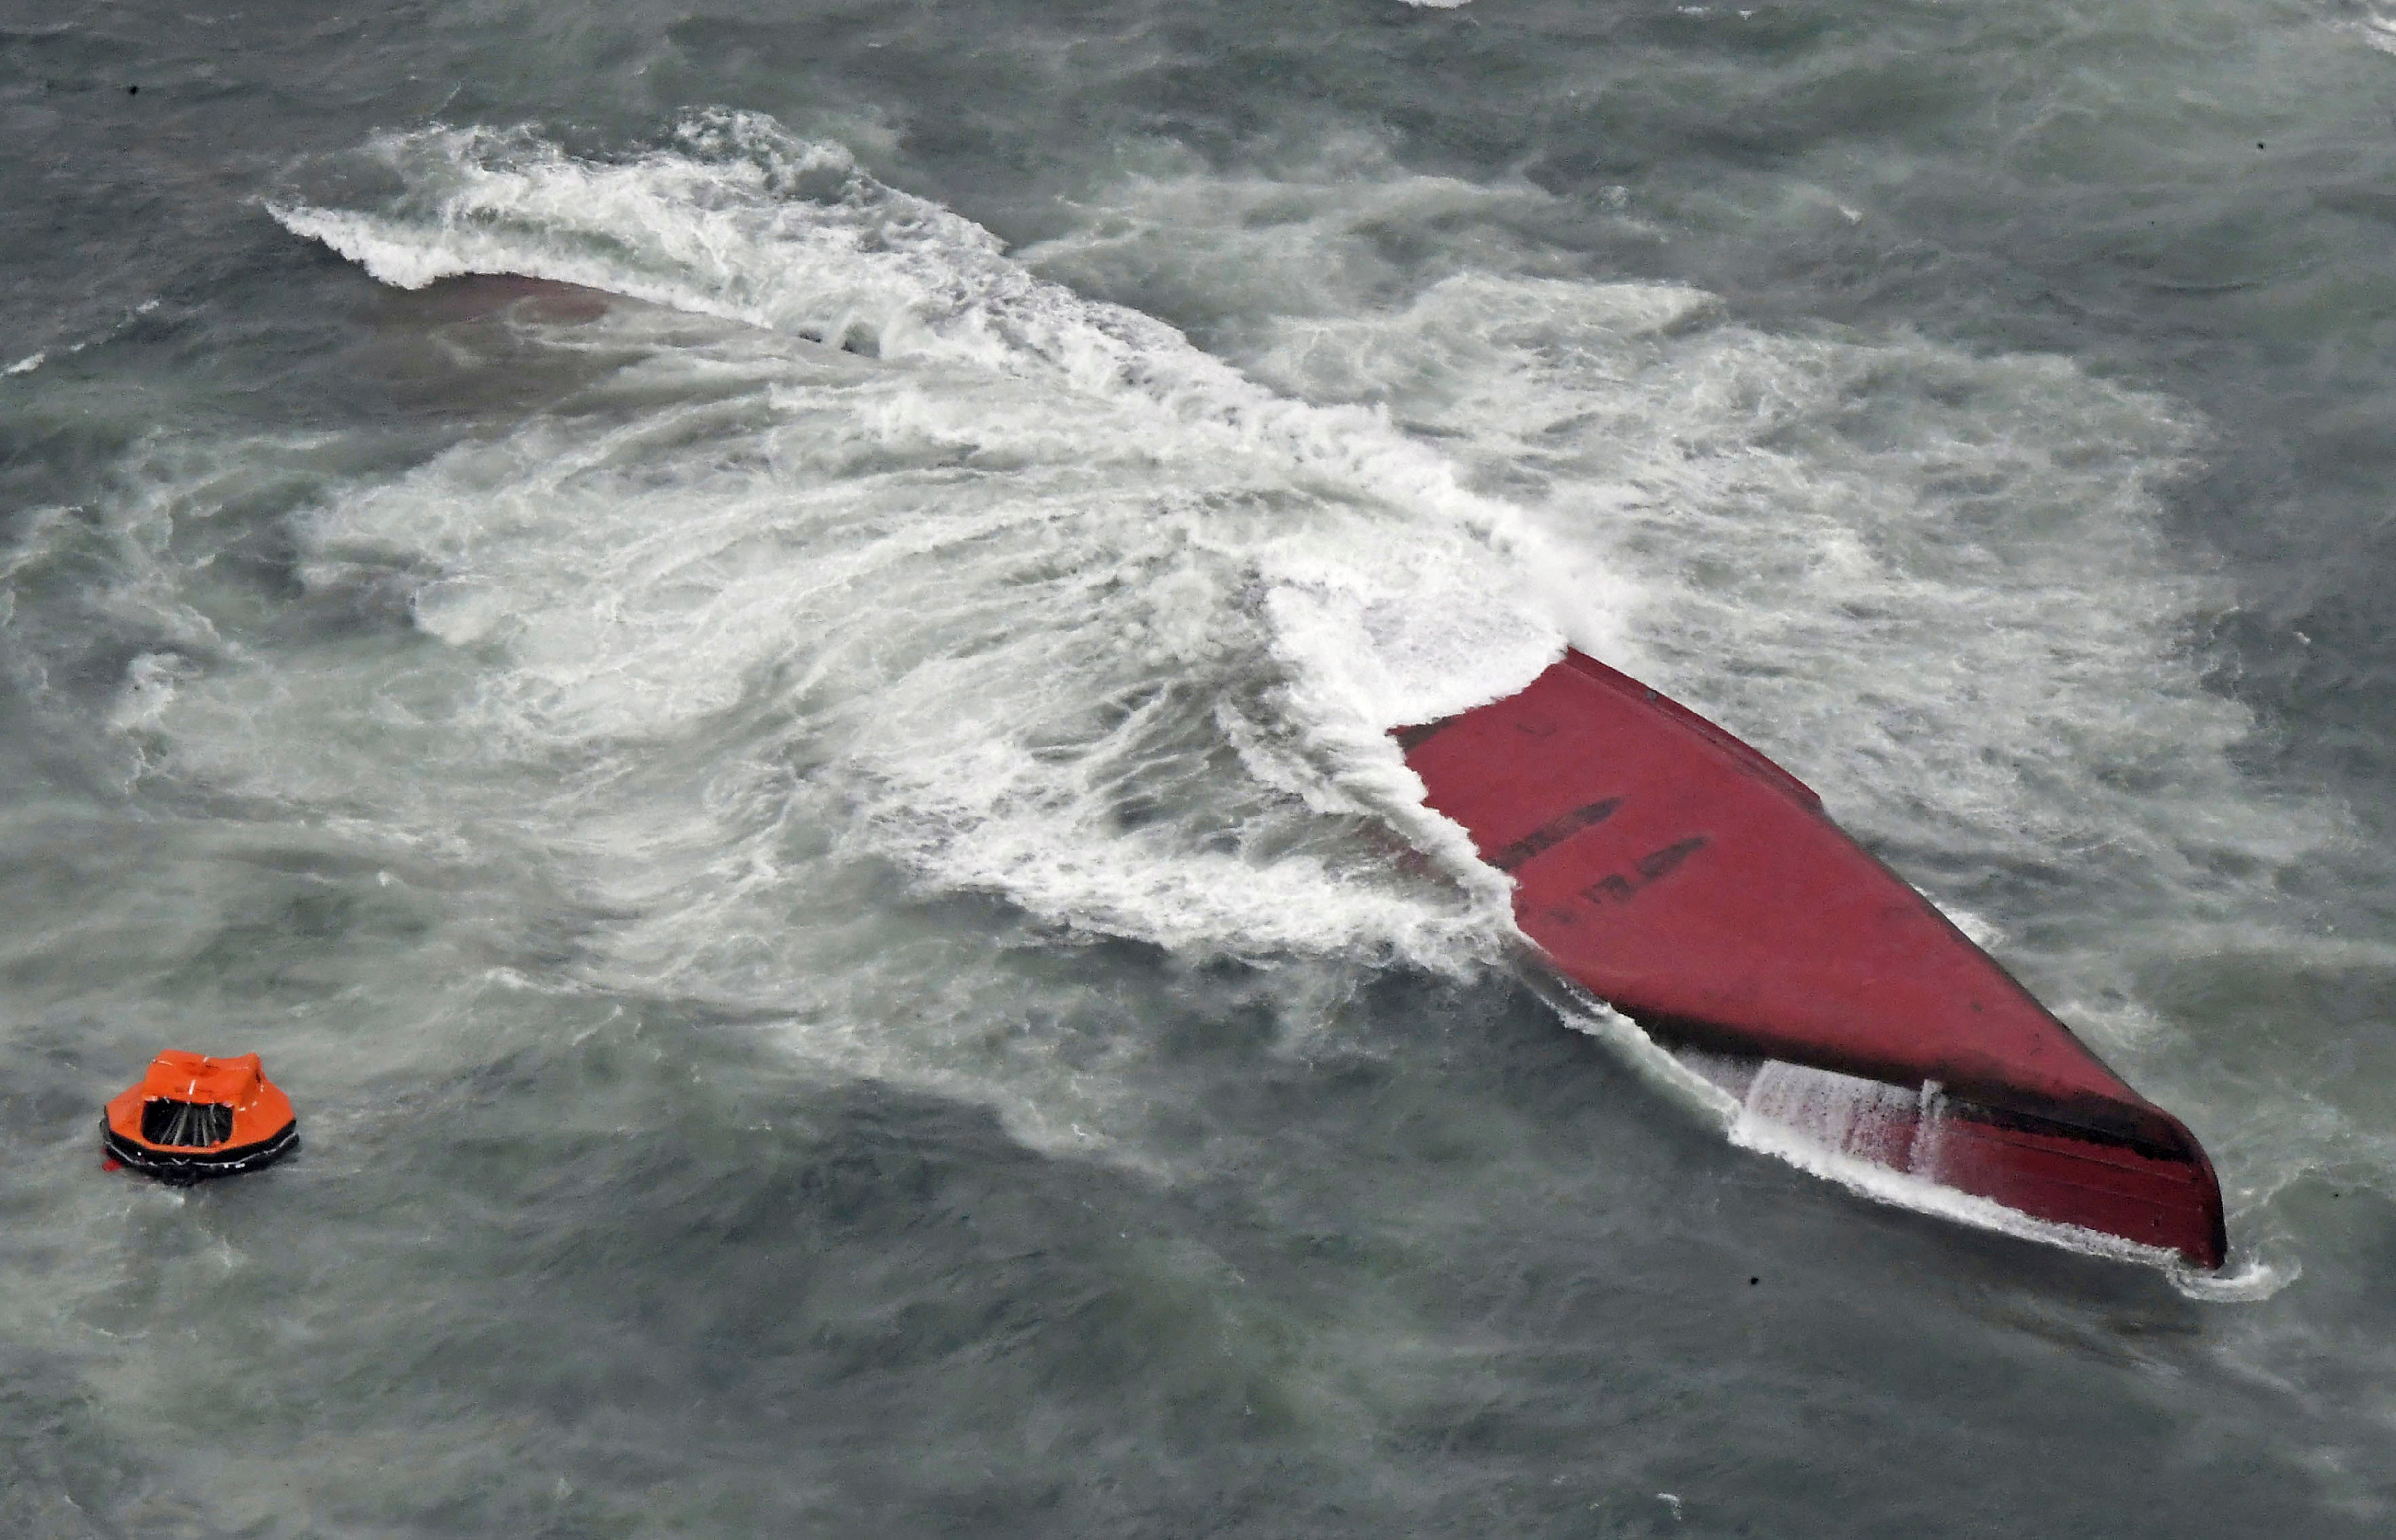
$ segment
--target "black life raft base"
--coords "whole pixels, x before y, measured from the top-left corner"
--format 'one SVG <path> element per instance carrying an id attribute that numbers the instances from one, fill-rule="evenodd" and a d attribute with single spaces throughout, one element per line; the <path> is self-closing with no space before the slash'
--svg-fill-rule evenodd
<path id="1" fill-rule="evenodd" d="M 296 1120 L 264 1140 L 233 1148 L 167 1151 L 145 1147 L 118 1134 L 103 1115 L 100 1124 L 104 1151 L 110 1160 L 174 1187 L 191 1186 L 209 1178 L 239 1175 L 262 1168 L 300 1148 Z"/>

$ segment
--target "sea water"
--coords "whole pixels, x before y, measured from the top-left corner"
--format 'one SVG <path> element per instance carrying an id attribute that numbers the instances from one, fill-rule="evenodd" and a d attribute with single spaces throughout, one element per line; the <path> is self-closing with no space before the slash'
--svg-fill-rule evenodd
<path id="1" fill-rule="evenodd" d="M 0 1098 L 0 1529 L 31 1535 L 2376 1533 L 2396 1518 L 2396 959 L 2386 851 L 2395 747 L 2396 18 L 2365 5 L 1153 5 L 140 7 L 76 0 L 0 12 L 0 1016 L 11 1056 Z M 2229 1207 L 2231 1267 L 2205 1280 L 1890 1186 L 1848 1160 L 1873 1094 L 1769 1072 L 1741 1098 L 1684 1083 L 1620 1021 L 1523 976 L 1505 884 L 1421 799 L 1388 732 L 1517 689 L 1571 644 L 1670 691 L 1774 755 L 2213 1151 Z M 300 1107 L 307 1150 L 270 1175 L 180 1192 L 100 1171 L 96 1109 L 164 1046 L 261 1055 Z"/>

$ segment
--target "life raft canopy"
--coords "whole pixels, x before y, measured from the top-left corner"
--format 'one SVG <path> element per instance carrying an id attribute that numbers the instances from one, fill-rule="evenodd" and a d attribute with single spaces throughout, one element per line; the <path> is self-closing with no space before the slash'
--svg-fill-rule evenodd
<path id="1" fill-rule="evenodd" d="M 141 1081 L 108 1103 L 100 1125 L 103 1148 L 110 1160 L 178 1186 L 257 1170 L 299 1149 L 300 1142 L 295 1114 L 287 1096 L 266 1077 L 258 1054 L 220 1058 L 170 1049 L 156 1055 Z"/>

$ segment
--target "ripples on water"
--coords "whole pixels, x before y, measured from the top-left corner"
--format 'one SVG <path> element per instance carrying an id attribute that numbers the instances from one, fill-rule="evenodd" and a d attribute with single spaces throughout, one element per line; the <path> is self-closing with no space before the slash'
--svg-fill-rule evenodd
<path id="1" fill-rule="evenodd" d="M 2374 1530 L 2386 1517 L 2389 1147 L 2378 564 L 2389 68 L 2371 13 L 1504 8 L 716 15 L 196 16 L 140 31 L 108 8 L 7 33 L 10 303 L 0 397 L 10 1039 L 7 1520 L 37 1533 L 1004 1532 L 1872 1533 L 1969 1520 L 1995 1533 Z M 1657 681 L 1782 760 L 2213 1148 L 2232 1209 L 2233 1274 L 2205 1285 L 1897 1214 L 1743 1150 L 1574 1033 L 1511 977 L 1505 892 L 1433 818 L 1383 730 L 1511 690 L 1571 640 Z M 91 1109 L 166 1044 L 264 1053 L 309 1123 L 307 1156 L 268 1178 L 180 1194 L 97 1175 Z"/>

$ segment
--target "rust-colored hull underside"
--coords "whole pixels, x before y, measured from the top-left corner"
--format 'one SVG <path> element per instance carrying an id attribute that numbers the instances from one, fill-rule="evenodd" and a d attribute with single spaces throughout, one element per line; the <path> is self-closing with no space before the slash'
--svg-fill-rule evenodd
<path id="1" fill-rule="evenodd" d="M 2219 1267 L 2227 1246 L 2217 1184 L 2204 1153 L 2180 1122 L 2137 1095 L 1925 899 L 1844 834 L 1796 778 L 1712 724 L 1596 660 L 1570 652 L 1518 695 L 1397 735 L 1434 808 L 1464 827 L 1485 860 L 1514 878 L 1517 922 L 1560 974 L 1630 1016 L 1666 1046 L 1831 1072 L 1914 1092 L 1917 1116 L 1884 1115 L 1880 1131 L 1842 1151 L 2046 1219 L 2176 1252 L 2202 1267 Z"/>

